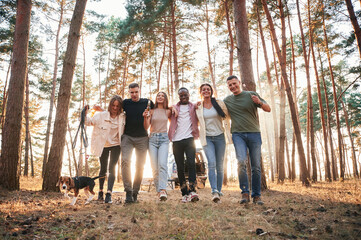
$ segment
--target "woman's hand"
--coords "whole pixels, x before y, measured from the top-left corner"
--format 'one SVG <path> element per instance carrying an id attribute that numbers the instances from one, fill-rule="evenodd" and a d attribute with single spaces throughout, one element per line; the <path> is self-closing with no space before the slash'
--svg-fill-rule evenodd
<path id="1" fill-rule="evenodd" d="M 143 113 L 143 117 L 145 118 L 149 118 L 150 116 L 150 111 L 146 109 Z"/>

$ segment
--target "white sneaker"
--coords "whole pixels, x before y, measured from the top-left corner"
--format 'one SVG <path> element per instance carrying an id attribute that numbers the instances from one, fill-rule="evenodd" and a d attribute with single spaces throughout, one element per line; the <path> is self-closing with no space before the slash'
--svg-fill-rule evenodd
<path id="1" fill-rule="evenodd" d="M 165 190 L 161 190 L 159 193 L 159 200 L 162 201 L 166 201 L 167 199 L 167 192 Z"/>
<path id="2" fill-rule="evenodd" d="M 189 196 L 187 195 L 183 195 L 182 198 L 181 202 L 183 203 L 187 203 L 188 202 Z"/>
<path id="3" fill-rule="evenodd" d="M 215 203 L 221 202 L 220 201 L 219 193 L 217 192 L 213 192 L 212 195 L 212 201 Z"/>
<path id="4" fill-rule="evenodd" d="M 195 192 L 191 192 L 189 195 L 189 201 L 194 202 L 199 201 L 199 197 L 197 193 Z"/>

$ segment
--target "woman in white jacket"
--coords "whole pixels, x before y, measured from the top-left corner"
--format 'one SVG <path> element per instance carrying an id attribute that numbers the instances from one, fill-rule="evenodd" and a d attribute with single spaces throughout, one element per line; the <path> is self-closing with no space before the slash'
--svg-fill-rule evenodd
<path id="1" fill-rule="evenodd" d="M 119 159 L 121 148 L 120 150 L 121 137 L 123 133 L 125 124 L 125 115 L 123 112 L 122 100 L 120 96 L 114 95 L 110 101 L 107 111 L 98 112 L 92 117 L 87 116 L 85 122 L 86 125 L 94 127 L 91 139 L 91 153 L 99 157 L 100 165 L 100 169 L 99 176 L 106 176 L 108 165 L 108 159 L 110 154 L 108 183 L 107 192 L 105 198 L 105 203 L 112 203 L 111 196 L 115 178 L 115 167 Z M 103 188 L 105 180 L 105 177 L 99 179 L 99 187 L 98 200 L 104 200 Z M 92 109 L 98 109 L 96 106 Z"/>
<path id="2" fill-rule="evenodd" d="M 200 86 L 199 90 L 203 100 L 196 111 L 199 122 L 200 130 L 200 140 L 208 161 L 208 176 L 212 191 L 212 202 L 220 202 L 221 191 L 223 182 L 223 166 L 226 142 L 225 135 L 226 135 L 228 141 L 231 140 L 229 126 L 229 120 L 227 108 L 223 102 L 212 97 L 213 93 L 213 90 L 210 84 L 205 83 Z"/>

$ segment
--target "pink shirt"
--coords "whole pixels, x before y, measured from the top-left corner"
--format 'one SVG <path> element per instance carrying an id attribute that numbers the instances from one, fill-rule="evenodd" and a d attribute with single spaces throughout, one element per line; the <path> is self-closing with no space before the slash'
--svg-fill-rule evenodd
<path id="1" fill-rule="evenodd" d="M 198 123 L 198 119 L 196 115 L 195 109 L 195 105 L 189 102 L 188 104 L 190 117 L 191 118 L 192 126 L 192 134 L 195 140 L 196 139 L 199 137 Z M 168 134 L 170 141 L 172 141 L 175 133 L 178 126 L 177 120 L 179 120 L 173 115 L 172 115 L 169 129 Z M 180 102 L 177 103 L 177 104 L 173 106 L 179 113 L 180 110 Z"/>

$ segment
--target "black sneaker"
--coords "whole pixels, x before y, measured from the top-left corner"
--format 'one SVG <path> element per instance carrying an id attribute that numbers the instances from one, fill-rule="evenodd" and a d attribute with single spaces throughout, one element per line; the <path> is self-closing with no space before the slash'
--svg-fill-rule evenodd
<path id="1" fill-rule="evenodd" d="M 137 198 L 138 194 L 138 192 L 133 192 L 132 196 L 133 198 L 134 203 L 137 203 L 138 202 Z"/>
<path id="2" fill-rule="evenodd" d="M 100 201 L 104 201 L 103 191 L 99 191 L 98 194 L 98 199 L 96 200 Z"/>
<path id="3" fill-rule="evenodd" d="M 112 203 L 111 197 L 111 193 L 107 192 L 109 193 L 106 193 L 105 199 L 105 203 Z"/>
<path id="4" fill-rule="evenodd" d="M 134 203 L 133 197 L 133 193 L 131 191 L 127 191 L 126 194 L 125 204 L 126 203 Z"/>

